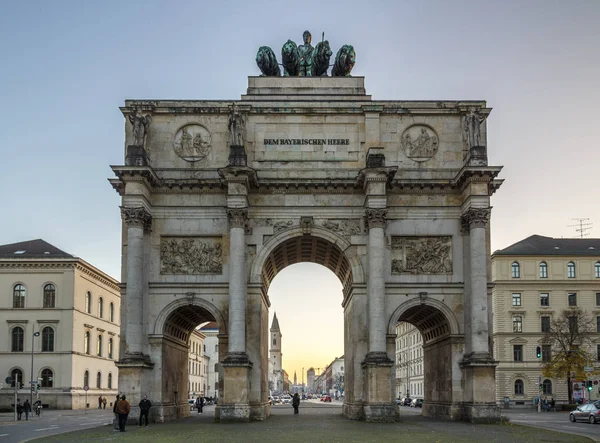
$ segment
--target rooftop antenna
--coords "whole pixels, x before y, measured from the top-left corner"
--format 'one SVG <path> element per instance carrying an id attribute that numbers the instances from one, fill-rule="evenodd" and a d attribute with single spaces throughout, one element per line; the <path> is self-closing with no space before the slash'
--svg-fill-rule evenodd
<path id="1" fill-rule="evenodd" d="M 585 232 L 591 229 L 592 229 L 593 223 L 586 223 L 591 219 L 587 218 L 574 218 L 571 220 L 576 220 L 578 224 L 568 225 L 568 227 L 576 227 L 575 231 L 579 233 L 579 237 L 582 238 L 589 235 L 589 233 Z"/>

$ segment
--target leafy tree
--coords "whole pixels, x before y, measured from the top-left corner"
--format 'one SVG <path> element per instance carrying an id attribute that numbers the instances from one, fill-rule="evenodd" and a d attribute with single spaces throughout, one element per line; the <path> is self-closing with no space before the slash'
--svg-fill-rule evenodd
<path id="1" fill-rule="evenodd" d="M 543 375 L 547 377 L 566 378 L 567 382 L 569 403 L 572 398 L 572 379 L 578 380 L 585 379 L 584 366 L 594 358 L 590 351 L 595 333 L 595 324 L 591 315 L 578 308 L 569 308 L 561 311 L 558 316 L 552 319 L 549 330 L 544 335 L 541 343 L 552 346 L 550 358 L 544 361 L 542 368 Z"/>

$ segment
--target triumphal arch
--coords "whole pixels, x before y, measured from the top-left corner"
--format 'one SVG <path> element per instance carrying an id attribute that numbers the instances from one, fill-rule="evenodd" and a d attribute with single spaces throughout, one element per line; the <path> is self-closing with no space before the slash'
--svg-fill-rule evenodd
<path id="1" fill-rule="evenodd" d="M 216 321 L 219 327 L 219 401 L 215 419 L 223 421 L 261 420 L 271 415 L 268 399 L 268 330 L 269 284 L 281 269 L 307 260 L 328 267 L 343 284 L 345 383 L 344 415 L 352 419 L 391 421 L 399 416 L 395 401 L 395 325 L 400 321 L 412 322 L 424 337 L 424 416 L 473 421 L 498 420 L 494 388 L 496 362 L 491 354 L 490 269 L 490 197 L 499 186 L 500 167 L 487 166 L 486 119 L 490 112 L 484 101 L 429 101 L 373 100 L 365 89 L 365 78 L 351 76 L 355 50 L 347 44 L 338 53 L 331 77 L 321 59 L 332 52 L 328 49 L 306 42 L 299 49 L 289 42 L 284 45 L 283 76 L 271 50 L 262 46 L 256 59 L 263 75 L 248 77 L 248 88 L 239 100 L 127 100 L 121 110 L 126 118 L 124 165 L 111 167 L 117 177 L 109 180 L 122 197 L 122 327 L 119 365 L 119 388 L 136 406 L 143 394 L 152 398 L 154 420 L 165 421 L 190 414 L 187 402 L 188 338 L 200 322 Z M 311 64 L 293 61 L 300 50 L 315 54 Z"/>

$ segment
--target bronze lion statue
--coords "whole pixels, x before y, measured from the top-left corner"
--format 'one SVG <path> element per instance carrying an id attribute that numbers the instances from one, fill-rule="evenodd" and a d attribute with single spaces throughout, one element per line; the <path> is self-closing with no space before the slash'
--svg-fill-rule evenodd
<path id="1" fill-rule="evenodd" d="M 298 50 L 296 43 L 288 39 L 288 41 L 283 45 L 282 50 L 282 63 L 284 70 L 284 76 L 298 76 L 300 69 L 300 62 Z"/>
<path id="2" fill-rule="evenodd" d="M 271 48 L 267 46 L 261 46 L 258 51 L 256 57 L 256 62 L 263 76 L 280 76 L 281 74 L 279 66 L 275 55 Z"/>
<path id="3" fill-rule="evenodd" d="M 352 45 L 343 45 L 338 51 L 336 55 L 334 65 L 331 74 L 333 76 L 349 76 L 354 66 L 356 57 L 355 51 Z"/>
<path id="4" fill-rule="evenodd" d="M 329 43 L 326 39 L 325 41 L 319 42 L 315 47 L 312 54 L 312 76 L 322 76 L 327 75 L 327 71 L 329 67 L 329 61 L 332 54 Z"/>

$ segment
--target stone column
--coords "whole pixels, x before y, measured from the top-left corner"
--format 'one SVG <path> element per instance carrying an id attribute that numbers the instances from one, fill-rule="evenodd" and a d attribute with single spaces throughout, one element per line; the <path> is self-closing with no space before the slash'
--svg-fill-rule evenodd
<path id="1" fill-rule="evenodd" d="M 245 225 L 247 221 L 247 209 L 227 209 L 227 213 L 229 224 L 230 243 L 229 252 L 229 270 L 230 274 L 229 279 L 229 355 L 246 356 L 246 303 L 247 297 L 246 274 L 245 245 Z"/>
<path id="2" fill-rule="evenodd" d="M 367 358 L 375 356 L 387 358 L 386 347 L 385 295 L 385 280 L 384 276 L 385 258 L 385 230 L 387 209 L 372 209 L 368 208 L 366 212 L 368 227 L 368 295 L 369 341 L 369 350 Z"/>
<path id="3" fill-rule="evenodd" d="M 143 296 L 143 259 L 144 255 L 143 244 L 144 230 L 148 228 L 151 222 L 151 215 L 142 207 L 129 208 L 121 207 L 122 215 L 127 226 L 127 260 L 126 265 L 127 275 L 125 303 L 124 307 L 127 312 L 127 321 L 125 332 L 126 348 L 124 354 L 126 358 L 143 358 L 143 311 L 142 307 L 144 303 Z"/>
<path id="4" fill-rule="evenodd" d="M 489 330 L 487 280 L 487 265 L 488 253 L 486 245 L 486 227 L 489 220 L 490 208 L 470 208 L 463 216 L 463 226 L 469 229 L 469 242 L 470 294 L 468 319 L 470 326 L 470 337 L 467 337 L 467 352 L 473 356 L 490 357 L 489 342 Z"/>
<path id="5" fill-rule="evenodd" d="M 462 419 L 475 423 L 482 422 L 496 422 L 501 419 L 499 409 L 495 401 L 495 369 L 498 363 L 492 359 L 489 348 L 489 328 L 487 282 L 487 263 L 488 257 L 486 235 L 486 228 L 490 214 L 490 208 L 470 208 L 463 214 L 462 219 L 463 231 L 468 227 L 469 237 L 469 291 L 466 295 L 465 323 L 469 325 L 466 335 L 466 353 L 460 365 L 463 370 L 463 400 L 460 407 L 461 411 L 460 415 Z"/>

